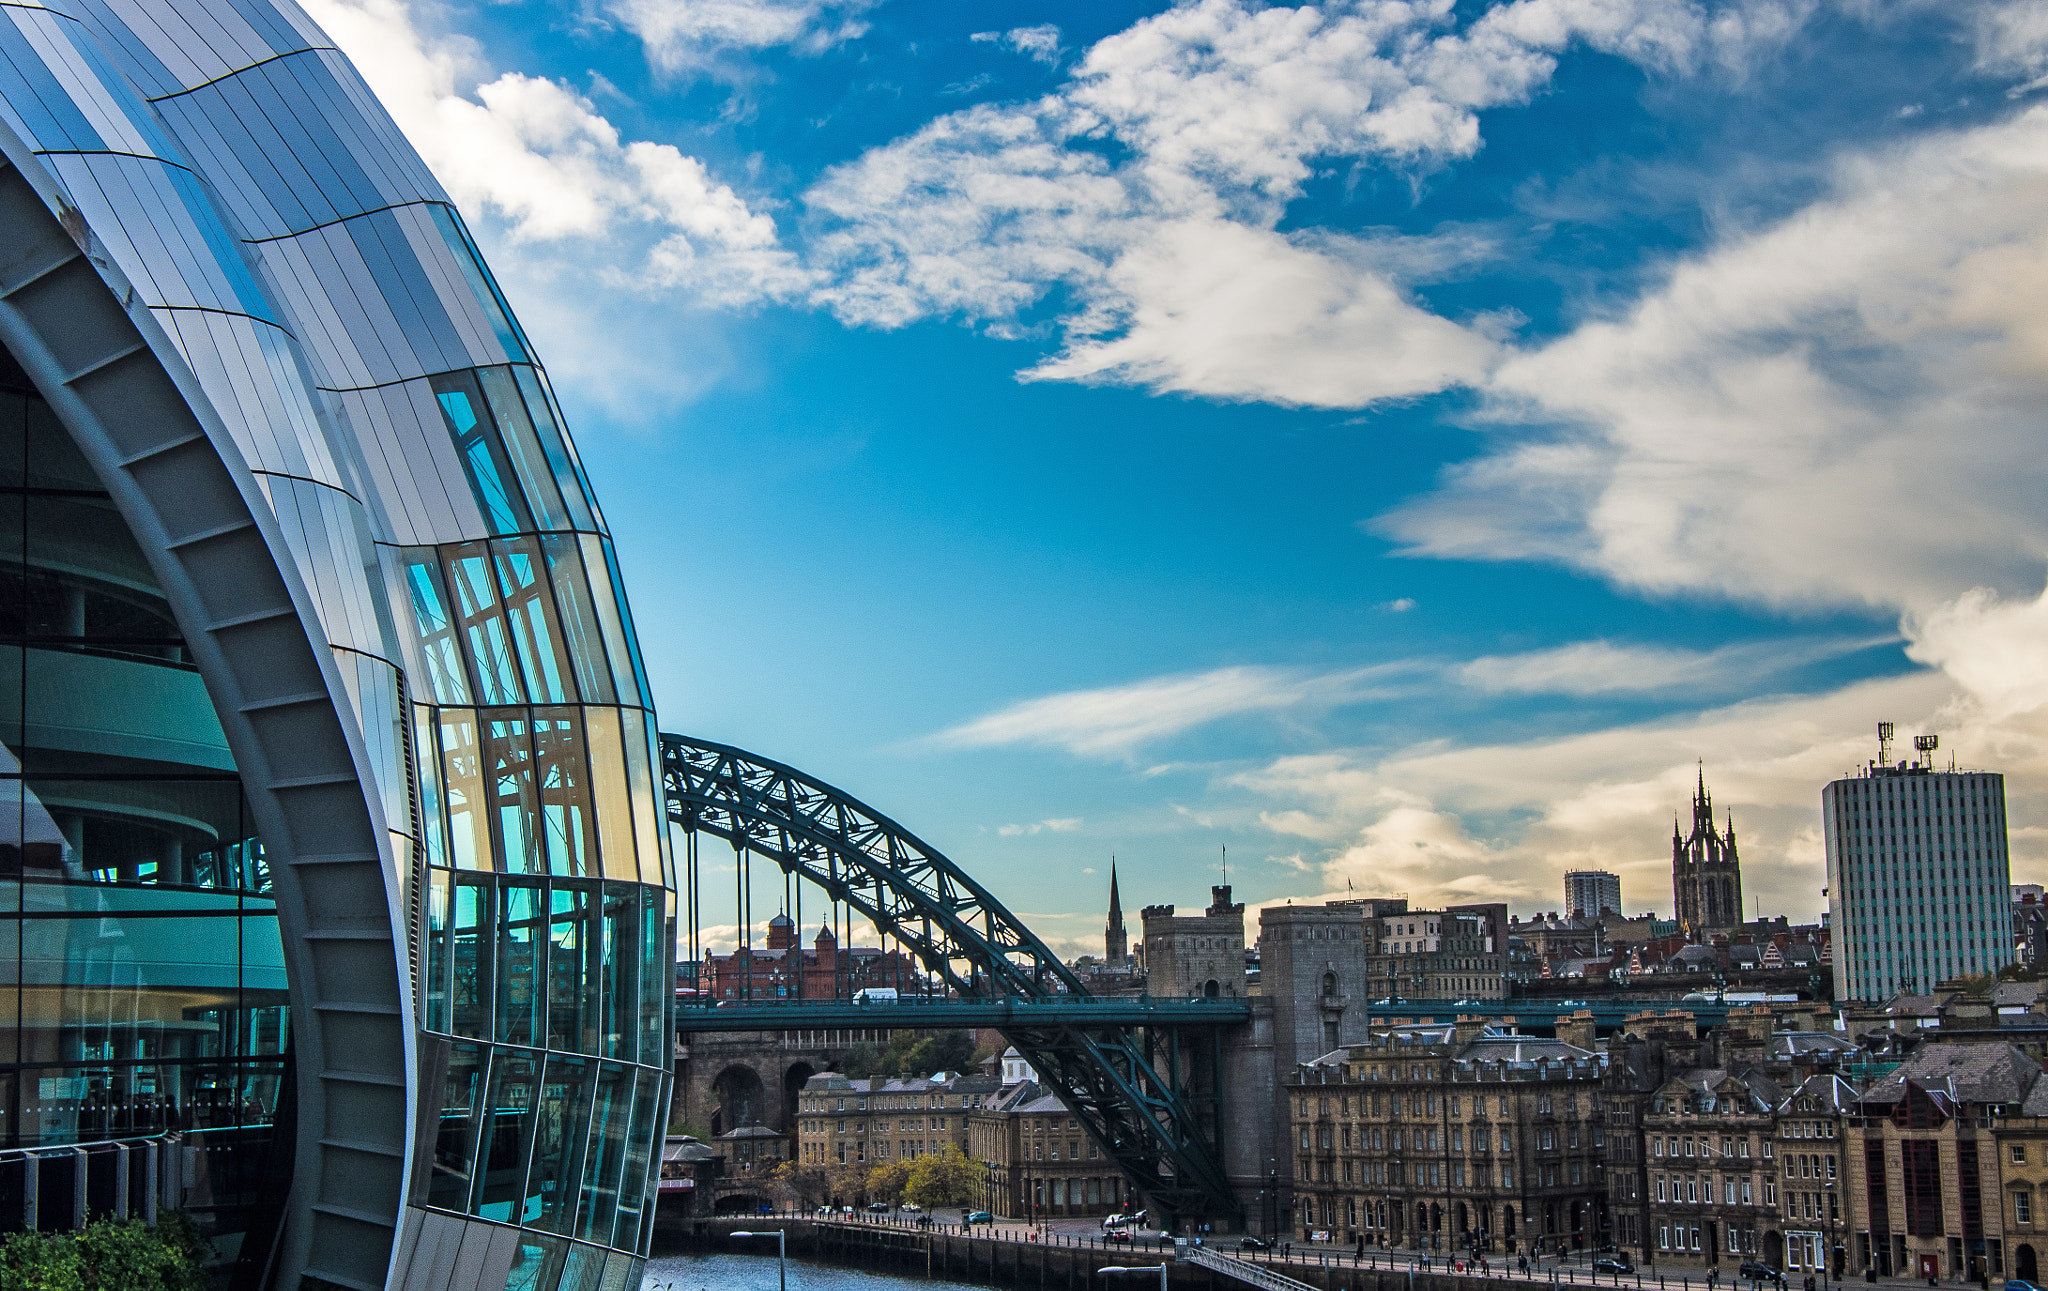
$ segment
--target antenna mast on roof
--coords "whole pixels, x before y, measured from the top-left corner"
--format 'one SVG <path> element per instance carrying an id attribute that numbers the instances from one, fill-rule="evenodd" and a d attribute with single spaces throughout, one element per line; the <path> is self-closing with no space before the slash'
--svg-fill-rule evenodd
<path id="1" fill-rule="evenodd" d="M 1890 751 L 1895 729 L 1894 723 L 1887 721 L 1877 723 L 1879 746 L 1878 766 L 1890 766 Z"/>
<path id="2" fill-rule="evenodd" d="M 1915 749 L 1921 756 L 1920 760 L 1922 765 L 1931 770 L 1933 766 L 1931 754 L 1938 746 L 1939 740 L 1938 735 L 1928 734 L 1926 735 L 1916 735 L 1913 740 Z"/>

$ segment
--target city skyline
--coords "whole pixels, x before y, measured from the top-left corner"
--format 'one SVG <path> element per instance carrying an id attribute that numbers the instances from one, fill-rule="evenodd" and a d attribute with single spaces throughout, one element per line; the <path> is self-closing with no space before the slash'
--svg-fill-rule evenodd
<path id="1" fill-rule="evenodd" d="M 1425 904 L 1491 899 L 1548 910 L 1566 869 L 1609 869 L 1644 896 L 1663 886 L 1663 824 L 1704 759 L 1741 831 L 1753 906 L 1814 920 L 1824 885 L 1818 788 L 1864 761 L 1871 723 L 1891 718 L 2009 779 L 2016 882 L 2047 878 L 2048 736 L 2041 719 L 2039 414 L 2037 170 L 2047 49 L 2011 3 L 1915 9 L 1878 24 L 1845 7 L 1643 1 L 1591 13 L 1556 0 L 1457 9 L 1396 5 L 1370 33 L 1346 6 L 993 5 L 754 0 L 702 11 L 657 0 L 607 0 L 570 16 L 538 5 L 319 0 L 311 7 L 450 187 L 554 368 L 637 589 L 656 697 L 670 726 L 806 767 L 890 813 L 969 866 L 1056 944 L 1077 953 L 1096 943 L 1112 853 L 1130 899 L 1199 905 L 1229 844 L 1232 883 L 1251 904 L 1391 889 Z M 1242 97 L 1272 109 L 1259 123 L 1218 110 Z"/>

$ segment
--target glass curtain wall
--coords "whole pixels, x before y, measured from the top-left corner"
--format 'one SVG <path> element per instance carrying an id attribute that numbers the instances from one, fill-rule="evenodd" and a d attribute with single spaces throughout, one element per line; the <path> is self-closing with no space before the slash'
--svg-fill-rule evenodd
<path id="1" fill-rule="evenodd" d="M 213 705 L 140 548 L 93 472 L 11 355 L 0 349 L 0 1147 L 29 1148 L 170 1135 L 187 1151 L 185 1204 L 230 1260 L 251 1217 L 286 1071 L 289 1027 L 286 982 L 270 878 Z"/>
<path id="2" fill-rule="evenodd" d="M 605 1267 L 603 1247 L 645 1253 L 656 1196 L 651 1185 L 672 1072 L 674 893 L 658 787 L 658 731 L 612 544 L 538 369 L 515 363 L 430 377 L 431 390 L 493 537 L 400 551 L 397 568 L 420 651 L 413 670 L 431 692 L 413 713 L 423 831 L 419 877 L 424 928 L 419 998 L 431 1087 L 441 1089 L 441 1117 L 418 1204 L 525 1229 L 511 1286 L 576 1288 Z M 496 302 L 479 261 L 468 255 L 483 299 Z"/>

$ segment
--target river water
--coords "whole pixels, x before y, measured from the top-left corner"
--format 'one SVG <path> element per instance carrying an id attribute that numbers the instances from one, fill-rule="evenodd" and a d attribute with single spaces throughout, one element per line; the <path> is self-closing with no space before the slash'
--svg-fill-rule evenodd
<path id="1" fill-rule="evenodd" d="M 653 1257 L 647 1264 L 641 1291 L 779 1291 L 776 1257 L 722 1254 Z M 790 1259 L 787 1267 L 788 1291 L 902 1291 L 913 1286 L 922 1291 L 986 1291 L 981 1285 L 883 1275 Z"/>

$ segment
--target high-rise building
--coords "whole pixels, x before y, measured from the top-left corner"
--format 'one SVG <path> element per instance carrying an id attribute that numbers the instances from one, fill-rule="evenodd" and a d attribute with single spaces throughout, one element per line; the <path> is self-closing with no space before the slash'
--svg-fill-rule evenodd
<path id="1" fill-rule="evenodd" d="M 1113 858 L 1108 910 L 1105 933 L 1105 963 L 1112 968 L 1121 968 L 1128 958 L 1128 936 L 1121 908 L 1115 863 Z"/>
<path id="2" fill-rule="evenodd" d="M 1729 933 L 1742 922 L 1742 895 L 1739 859 L 1731 815 L 1724 833 L 1714 825 L 1711 796 L 1705 788 L 1702 766 L 1692 805 L 1691 831 L 1686 834 L 1675 816 L 1673 842 L 1674 913 L 1682 934 L 1691 942 L 1703 943 L 1716 933 Z"/>
<path id="3" fill-rule="evenodd" d="M 1564 875 L 1565 910 L 1570 916 L 1596 918 L 1606 912 L 1621 914 L 1620 877 L 1614 873 L 1603 871 L 1574 871 Z"/>
<path id="4" fill-rule="evenodd" d="M 1836 999 L 1876 1002 L 1902 990 L 1930 991 L 1943 979 L 1998 970 L 2015 958 L 2003 776 L 1997 773 L 1941 771 L 1932 766 L 1933 736 L 1916 739 L 1922 758 L 1912 761 L 1872 761 L 1860 774 L 1828 783 L 1822 801 Z M 1888 737 L 1880 748 L 1888 756 Z"/>
<path id="5" fill-rule="evenodd" d="M 89 1203 L 99 1213 L 147 1190 L 192 1214 L 242 1287 L 431 1286 L 440 1291 L 637 1285 L 673 1060 L 674 896 L 662 814 L 657 724 L 613 544 L 544 374 L 453 205 L 346 59 L 292 0 L 136 0 L 116 6 L 0 7 L 0 618 L 0 875 L 10 902 L 0 946 L 0 1146 L 10 1150 L 0 1227 L 22 1224 L 21 1154 L 50 1150 L 79 1188 L 42 1186 L 31 1223 L 60 1228 Z"/>

